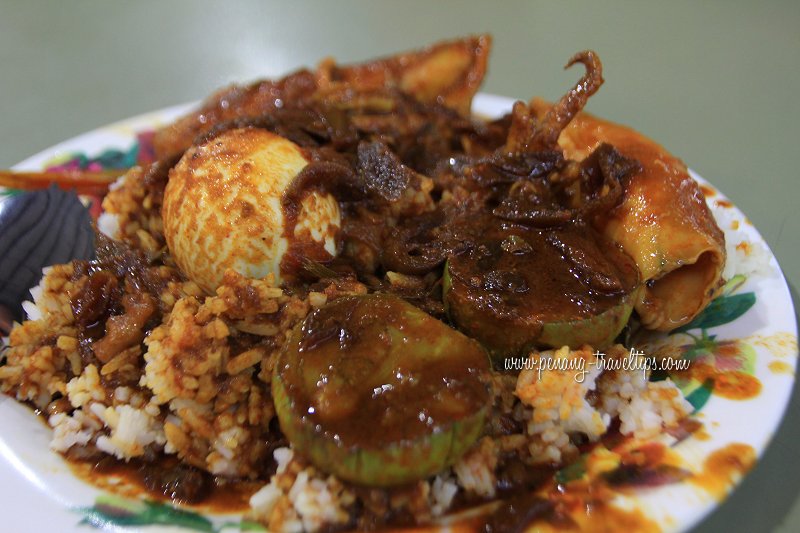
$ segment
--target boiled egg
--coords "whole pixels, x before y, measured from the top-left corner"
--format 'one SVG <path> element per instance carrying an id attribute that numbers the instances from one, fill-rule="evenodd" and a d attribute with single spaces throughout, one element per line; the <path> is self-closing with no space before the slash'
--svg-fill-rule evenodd
<path id="1" fill-rule="evenodd" d="M 293 279 L 303 257 L 323 262 L 336 256 L 338 230 L 342 226 L 338 203 L 332 195 L 321 191 L 306 191 L 297 207 L 296 221 L 287 232 L 288 221 L 282 205 L 282 196 L 296 175 L 306 167 L 308 159 L 299 146 L 285 138 L 258 128 L 242 128 L 228 131 L 188 150 L 170 173 L 164 196 L 162 214 L 167 245 L 177 265 L 188 277 L 211 294 L 220 285 L 225 271 L 231 269 L 248 278 L 265 278 L 272 274 L 277 284 Z"/>

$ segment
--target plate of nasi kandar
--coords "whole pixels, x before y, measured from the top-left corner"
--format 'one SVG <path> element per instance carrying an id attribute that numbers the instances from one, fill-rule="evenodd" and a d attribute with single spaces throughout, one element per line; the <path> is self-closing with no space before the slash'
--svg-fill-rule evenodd
<path id="1" fill-rule="evenodd" d="M 12 531 L 43 519 L 56 530 L 349 531 L 400 529 L 474 531 L 686 531 L 717 506 L 756 463 L 780 422 L 794 382 L 797 336 L 792 302 L 778 264 L 751 223 L 720 192 L 646 135 L 582 111 L 603 82 L 601 60 L 594 51 L 577 52 L 566 64 L 582 68 L 577 83 L 555 103 L 478 94 L 492 39 L 477 35 L 361 64 L 343 66 L 330 59 L 280 78 L 223 88 L 203 102 L 150 113 L 84 134 L 34 156 L 0 177 L 0 324 L 4 334 L 0 370 L 0 469 L 4 493 L 29 494 L 4 517 Z"/>

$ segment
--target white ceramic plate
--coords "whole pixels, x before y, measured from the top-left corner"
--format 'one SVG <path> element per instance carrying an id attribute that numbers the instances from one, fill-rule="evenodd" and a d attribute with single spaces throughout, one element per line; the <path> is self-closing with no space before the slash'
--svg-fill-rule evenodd
<path id="1" fill-rule="evenodd" d="M 751 447 L 754 454 L 760 457 L 780 422 L 792 389 L 797 355 L 797 334 L 791 298 L 778 264 L 759 234 L 739 211 L 705 181 L 695 176 L 705 186 L 709 201 L 731 245 L 742 243 L 729 257 L 735 270 L 745 271 L 715 314 L 707 316 L 706 329 L 694 329 L 685 334 L 672 335 L 663 341 L 683 346 L 707 361 L 740 365 L 740 370 L 758 380 L 762 386 L 758 395 L 746 400 L 730 400 L 713 391 L 708 395 L 701 391 L 693 400 L 704 404 L 697 415 L 705 426 L 705 437 L 691 436 L 673 448 L 693 472 L 701 472 L 705 460 L 715 451 L 737 443 Z M 58 454 L 49 451 L 50 429 L 31 410 L 3 395 L 0 399 L 0 499 L 5 509 L 2 529 L 6 531 L 88 531 L 90 527 L 80 522 L 85 518 L 84 510 L 95 505 L 102 492 L 76 478 Z M 625 507 L 635 506 L 666 531 L 687 531 L 714 508 L 739 479 L 734 479 L 715 494 L 697 483 L 686 482 L 638 492 L 632 496 L 621 497 L 617 503 Z M 143 115 L 104 127 L 63 142 L 20 163 L 15 169 L 39 170 L 55 158 L 64 158 L 74 151 L 95 156 L 110 147 L 125 150 L 131 146 L 137 132 L 165 124 L 186 111 L 189 106 L 182 105 Z M 486 116 L 496 116 L 510 109 L 511 99 L 491 95 L 478 95 L 474 111 Z M 220 525 L 238 521 L 238 517 L 212 517 L 213 528 L 231 530 Z M 176 526 L 162 526 L 158 529 L 181 530 Z M 729 320 L 744 308 L 747 312 Z M 749 258 L 740 252 L 750 249 Z M 118 526 L 106 524 L 109 529 L 116 530 Z"/>

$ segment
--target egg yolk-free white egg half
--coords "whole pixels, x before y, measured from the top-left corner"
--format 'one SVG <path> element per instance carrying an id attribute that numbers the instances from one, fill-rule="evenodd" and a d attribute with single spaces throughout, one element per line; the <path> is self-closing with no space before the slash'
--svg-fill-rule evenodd
<path id="1" fill-rule="evenodd" d="M 289 140 L 261 129 L 243 128 L 228 131 L 188 150 L 170 173 L 164 197 L 162 213 L 166 240 L 170 251 L 180 269 L 210 294 L 221 284 L 224 272 L 229 268 L 249 278 L 264 278 L 273 273 L 276 284 L 292 278 L 292 272 L 281 269 L 281 264 L 290 248 L 302 251 L 304 257 L 318 261 L 334 258 L 337 249 L 336 236 L 342 223 L 338 203 L 332 195 L 317 191 L 310 191 L 302 197 L 294 230 L 286 231 L 286 219 L 281 203 L 283 194 L 294 178 L 308 163 L 301 149 Z"/>

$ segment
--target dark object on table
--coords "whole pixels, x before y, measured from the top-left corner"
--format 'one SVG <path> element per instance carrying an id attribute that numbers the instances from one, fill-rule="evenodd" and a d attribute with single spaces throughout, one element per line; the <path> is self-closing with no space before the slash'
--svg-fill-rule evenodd
<path id="1" fill-rule="evenodd" d="M 5 307 L 13 320 L 22 320 L 22 302 L 30 297 L 29 290 L 40 282 L 43 267 L 69 262 L 73 259 L 90 259 L 94 257 L 94 232 L 88 210 L 80 201 L 74 192 L 66 192 L 54 186 L 50 189 L 9 195 L 0 201 L 0 307 Z"/>

